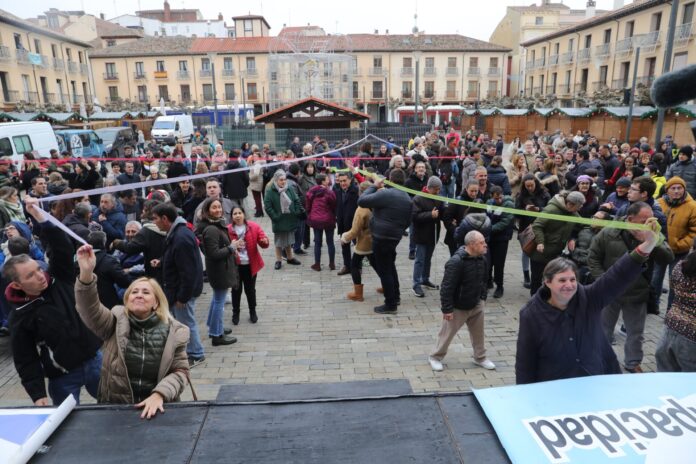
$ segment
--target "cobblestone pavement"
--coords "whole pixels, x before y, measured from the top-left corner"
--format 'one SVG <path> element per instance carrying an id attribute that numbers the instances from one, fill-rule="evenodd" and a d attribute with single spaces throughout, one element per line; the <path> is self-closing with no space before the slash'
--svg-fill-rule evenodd
<path id="1" fill-rule="evenodd" d="M 274 258 L 272 249 L 264 250 L 263 255 L 266 265 L 259 275 L 257 285 L 259 322 L 250 324 L 244 298 L 240 324 L 234 328 L 231 323 L 231 306 L 226 304 L 225 321 L 239 341 L 231 346 L 213 347 L 207 337 L 205 322 L 212 293 L 206 283 L 204 294 L 197 300 L 196 313 L 206 351 L 206 362 L 192 369 L 192 380 L 200 399 L 214 400 L 222 384 L 267 384 L 332 382 L 381 379 L 407 379 L 415 392 L 438 391 L 464 391 L 476 388 L 515 384 L 514 366 L 519 310 L 528 299 L 528 291 L 522 287 L 520 252 L 515 240 L 511 243 L 505 274 L 505 296 L 499 300 L 489 297 L 485 309 L 485 335 L 488 355 L 498 368 L 491 372 L 473 365 L 471 346 L 466 328 L 462 329 L 452 343 L 443 372 L 433 372 L 426 359 L 434 344 L 441 320 L 438 291 L 426 289 L 426 298 L 417 298 L 411 291 L 412 261 L 408 260 L 408 238 L 404 237 L 398 248 L 397 266 L 400 278 L 402 303 L 397 315 L 381 316 L 373 313 L 373 307 L 382 303 L 382 298 L 374 290 L 380 286 L 374 269 L 364 268 L 365 302 L 351 302 L 344 297 L 352 287 L 350 275 L 337 277 L 336 271 L 329 271 L 326 245 L 323 249 L 321 273 L 311 270 L 312 255 L 300 256 L 302 266 L 290 266 L 284 263 L 281 270 L 273 270 Z M 0 340 L 0 406 L 15 406 L 31 404 L 14 369 L 7 337 Z M 663 317 L 649 315 L 646 328 L 644 370 L 655 370 L 654 354 L 663 326 Z M 447 246 L 439 242 L 432 263 L 432 280 L 439 283 L 448 255 Z M 622 361 L 624 337 L 617 334 L 617 353 Z M 259 222 L 269 234 L 271 229 L 269 220 L 263 217 Z M 95 401 L 83 392 L 82 400 L 86 403 Z M 188 389 L 181 399 L 190 400 L 192 395 Z M 337 245 L 337 267 L 341 262 L 340 249 Z"/>

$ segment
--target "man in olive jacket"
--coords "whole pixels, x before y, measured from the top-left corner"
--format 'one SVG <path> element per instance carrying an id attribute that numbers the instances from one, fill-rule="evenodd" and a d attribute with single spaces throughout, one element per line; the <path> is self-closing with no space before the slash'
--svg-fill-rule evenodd
<path id="1" fill-rule="evenodd" d="M 474 351 L 474 364 L 489 370 L 495 369 L 495 364 L 487 358 L 484 342 L 484 305 L 487 294 L 488 263 L 486 258 L 487 246 L 484 236 L 479 231 L 471 231 L 466 234 L 463 247 L 459 248 L 447 262 L 440 290 L 441 308 L 443 315 L 443 319 L 436 346 L 429 358 L 429 363 L 434 371 L 443 371 L 442 360 L 447 353 L 449 345 L 461 327 L 466 323 Z"/>
<path id="2" fill-rule="evenodd" d="M 652 274 L 652 262 L 664 266 L 675 258 L 667 243 L 663 241 L 651 253 L 645 270 L 627 291 L 602 311 L 602 325 L 608 340 L 612 341 L 615 325 L 621 312 L 626 330 L 626 342 L 624 348 L 624 368 L 629 372 L 642 373 L 641 364 L 643 357 L 643 347 L 644 331 L 647 313 L 647 304 L 650 288 L 650 278 Z M 588 258 L 588 267 L 593 277 L 597 279 L 625 254 L 636 247 L 640 242 L 634 235 L 636 231 L 631 231 L 614 228 L 604 228 L 592 241 Z M 651 206 L 643 202 L 635 202 L 627 210 L 626 222 L 641 224 L 654 217 Z"/>

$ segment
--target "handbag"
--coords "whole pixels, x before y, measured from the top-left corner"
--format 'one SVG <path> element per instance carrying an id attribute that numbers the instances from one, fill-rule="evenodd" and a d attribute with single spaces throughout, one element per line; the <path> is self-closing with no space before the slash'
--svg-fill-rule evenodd
<path id="1" fill-rule="evenodd" d="M 520 242 L 522 250 L 527 256 L 531 256 L 531 255 L 536 249 L 537 244 L 535 238 L 534 232 L 532 228 L 532 223 L 525 228 L 525 229 L 518 233 L 518 239 Z"/>

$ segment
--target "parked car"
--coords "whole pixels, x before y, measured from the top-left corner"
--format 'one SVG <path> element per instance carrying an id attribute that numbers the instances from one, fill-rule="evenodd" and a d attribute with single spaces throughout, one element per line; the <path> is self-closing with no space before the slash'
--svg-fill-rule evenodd
<path id="1" fill-rule="evenodd" d="M 188 143 L 192 141 L 194 132 L 193 121 L 191 115 L 183 115 L 160 116 L 154 121 L 151 133 L 156 142 L 161 143 L 166 143 L 172 145 L 178 142 Z"/>
<path id="2" fill-rule="evenodd" d="M 103 157 L 106 153 L 102 139 L 98 136 L 94 130 L 70 129 L 61 130 L 55 131 L 57 137 L 61 152 L 68 151 L 74 157 Z"/>
<path id="3" fill-rule="evenodd" d="M 49 158 L 51 149 L 59 150 L 59 145 L 56 136 L 50 123 L 46 122 L 10 122 L 8 123 L 0 123 L 0 156 L 7 156 L 11 157 L 14 165 L 15 164 L 20 171 L 25 152 L 32 152 L 38 157 L 45 158 Z"/>
<path id="4" fill-rule="evenodd" d="M 126 146 L 136 147 L 137 143 L 137 138 L 130 127 L 110 127 L 106 128 L 98 129 L 94 132 L 102 139 L 106 156 L 119 158 L 123 156 Z"/>

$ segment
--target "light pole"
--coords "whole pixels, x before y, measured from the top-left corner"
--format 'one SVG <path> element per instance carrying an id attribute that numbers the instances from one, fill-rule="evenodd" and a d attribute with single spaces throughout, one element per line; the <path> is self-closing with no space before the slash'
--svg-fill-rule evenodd
<path id="1" fill-rule="evenodd" d="M 416 124 L 420 123 L 420 119 L 419 106 L 420 102 L 419 89 L 420 60 L 420 58 L 422 53 L 419 51 L 414 51 L 413 55 L 415 59 L 415 108 Z"/>
<path id="2" fill-rule="evenodd" d="M 670 71 L 677 17 L 677 14 L 679 6 L 679 0 L 673 0 L 672 2 L 669 21 L 667 41 L 665 47 L 665 52 L 663 62 L 663 67 L 662 74 L 666 74 Z M 656 125 L 655 146 L 659 146 L 664 122 L 665 112 L 665 108 L 658 108 L 658 116 Z"/>
<path id="3" fill-rule="evenodd" d="M 216 85 L 215 68 L 215 64 L 214 62 L 216 54 L 212 53 L 208 55 L 210 60 L 211 66 L 212 82 L 213 92 L 214 114 L 214 125 L 216 129 L 218 125 L 218 111 L 217 96 Z"/>
<path id="4" fill-rule="evenodd" d="M 388 96 L 387 89 L 388 81 L 387 79 L 388 73 L 386 70 L 384 73 L 384 101 L 385 113 L 384 111 L 385 117 L 385 122 L 389 122 L 388 111 Z"/>

